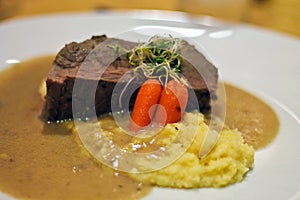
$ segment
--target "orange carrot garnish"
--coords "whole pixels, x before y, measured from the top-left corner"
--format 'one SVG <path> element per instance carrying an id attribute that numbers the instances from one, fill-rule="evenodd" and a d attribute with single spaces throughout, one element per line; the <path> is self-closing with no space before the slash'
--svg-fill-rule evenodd
<path id="1" fill-rule="evenodd" d="M 131 121 L 129 127 L 130 130 L 136 132 L 140 130 L 144 127 L 150 124 L 156 109 L 156 104 L 158 104 L 161 95 L 162 87 L 159 81 L 155 79 L 148 79 L 148 80 L 144 82 L 139 91 L 136 99 L 135 102 L 131 118 Z"/>
<path id="2" fill-rule="evenodd" d="M 164 125 L 167 123 L 174 123 L 180 121 L 185 111 L 186 106 L 188 101 L 188 90 L 186 86 L 177 80 L 172 79 L 172 80 L 168 82 L 166 86 L 164 87 L 160 97 L 159 104 L 157 108 L 155 116 L 154 121 L 159 124 Z"/>

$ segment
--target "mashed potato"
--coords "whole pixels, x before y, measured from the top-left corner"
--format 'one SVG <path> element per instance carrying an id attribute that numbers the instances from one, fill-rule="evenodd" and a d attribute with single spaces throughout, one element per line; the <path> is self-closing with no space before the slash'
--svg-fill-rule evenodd
<path id="1" fill-rule="evenodd" d="M 214 139 L 212 139 L 214 146 L 210 152 L 206 149 L 210 150 L 212 145 L 203 145 L 204 139 L 208 137 L 209 140 L 212 136 L 207 124 L 205 124 L 203 115 L 199 113 L 186 113 L 182 122 L 178 123 L 168 124 L 156 135 L 152 138 L 135 137 L 128 140 L 124 144 L 124 132 L 117 126 L 112 117 L 100 119 L 100 124 L 102 124 L 102 133 L 116 143 L 122 143 L 124 148 L 130 152 L 131 147 L 137 144 L 150 144 L 153 146 L 166 146 L 171 145 L 171 156 L 177 153 L 181 144 L 188 144 L 187 149 L 182 156 L 170 165 L 161 169 L 149 172 L 139 173 L 129 173 L 130 177 L 138 181 L 158 186 L 180 188 L 220 187 L 242 181 L 246 174 L 252 167 L 254 160 L 254 149 L 245 143 L 239 131 L 226 129 L 222 130 L 219 136 L 216 145 Z M 147 161 L 147 159 L 142 158 L 134 161 L 140 167 L 146 170 L 155 167 L 157 163 Z M 96 141 L 92 138 L 88 145 L 89 149 L 99 146 Z M 209 152 L 207 155 L 201 158 L 198 156 L 202 151 Z M 197 129 L 194 139 L 191 140 L 190 134 Z M 84 129 L 88 132 L 93 132 L 93 129 Z M 76 133 L 76 130 L 73 126 L 73 132 Z M 103 148 L 99 151 L 104 151 L 107 149 Z M 190 140 L 193 143 L 190 145 Z"/>
<path id="2" fill-rule="evenodd" d="M 166 187 L 185 188 L 214 187 L 221 187 L 230 184 L 242 181 L 246 174 L 252 167 L 254 160 L 254 149 L 250 146 L 244 143 L 241 133 L 236 130 L 223 130 L 220 134 L 220 136 L 216 144 L 210 153 L 205 157 L 199 160 L 199 151 L 206 133 L 207 133 L 208 127 L 203 120 L 200 120 L 198 132 L 193 143 L 183 155 L 176 161 L 170 165 L 162 169 L 155 171 L 146 173 L 130 174 L 131 177 L 136 180 L 154 185 Z M 162 134 L 167 134 L 166 131 L 171 135 L 176 134 L 170 126 L 174 126 L 174 124 L 166 127 Z M 196 114 L 189 113 L 185 116 L 185 120 L 190 122 L 194 119 Z M 170 141 L 166 141 L 166 137 L 162 140 L 164 144 L 170 143 L 173 137 L 169 137 Z"/>

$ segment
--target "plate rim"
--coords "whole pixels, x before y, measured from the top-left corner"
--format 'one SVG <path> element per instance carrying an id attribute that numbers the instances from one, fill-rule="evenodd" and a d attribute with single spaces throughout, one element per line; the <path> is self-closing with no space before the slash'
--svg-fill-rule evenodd
<path id="1" fill-rule="evenodd" d="M 15 25 L 19 23 L 25 23 L 32 22 L 32 20 L 43 20 L 48 19 L 53 17 L 58 18 L 64 17 L 66 16 L 71 17 L 75 16 L 79 13 L 80 16 L 94 17 L 98 17 L 102 15 L 107 15 L 107 12 L 98 14 L 100 13 L 94 12 L 76 12 L 72 13 L 52 14 L 40 15 L 32 17 L 26 17 L 22 19 L 16 19 L 5 21 L 7 22 L 0 23 L 0 33 L 4 23 L 4 28 L 6 23 L 7 24 L 11 24 Z M 255 32 L 259 32 L 268 35 L 270 34 L 276 37 L 282 38 L 285 40 L 295 42 L 300 45 L 300 40 L 284 35 L 280 33 L 268 30 L 255 27 L 243 24 L 233 24 L 235 25 L 242 28 L 248 29 Z M 118 12 L 118 14 L 122 13 L 124 12 Z M 0 191 L 0 198 L 2 194 Z M 124 13 L 128 13 L 127 11 Z M 112 12 L 115 13 L 115 12 L 116 11 Z M 111 14 L 110 11 L 109 14 Z M 300 194 L 300 189 L 299 192 Z"/>

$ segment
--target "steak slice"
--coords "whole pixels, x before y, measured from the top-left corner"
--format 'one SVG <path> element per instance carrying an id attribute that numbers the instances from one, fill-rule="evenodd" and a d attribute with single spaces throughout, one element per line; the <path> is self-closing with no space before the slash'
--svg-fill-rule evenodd
<path id="1" fill-rule="evenodd" d="M 137 43 L 127 41 L 113 38 L 109 38 L 110 42 L 117 44 L 117 47 L 109 44 L 104 43 L 109 40 L 104 34 L 100 36 L 93 36 L 92 38 L 79 43 L 72 42 L 64 46 L 56 56 L 51 69 L 46 78 L 47 92 L 45 98 L 45 103 L 41 115 L 41 120 L 54 122 L 73 118 L 72 107 L 72 101 L 81 106 L 82 110 L 80 114 L 80 118 L 86 118 L 92 115 L 92 110 L 96 111 L 97 116 L 102 114 L 111 112 L 111 99 L 115 86 L 121 77 L 132 69 L 125 54 L 116 55 L 121 48 L 124 52 L 131 49 L 137 45 Z M 182 50 L 183 60 L 182 73 L 189 82 L 191 86 L 189 89 L 189 95 L 196 94 L 197 102 L 189 101 L 186 109 L 189 111 L 195 109 L 195 105 L 199 106 L 199 110 L 204 113 L 210 112 L 210 100 L 216 98 L 215 94 L 217 87 L 218 73 L 216 67 L 211 64 L 202 54 L 195 49 L 196 48 L 185 41 Z M 75 80 L 84 82 L 84 84 L 91 84 L 96 86 L 94 94 L 87 93 L 86 88 L 76 88 L 76 94 L 73 91 Z M 133 107 L 135 98 L 138 91 L 134 91 L 129 103 L 129 108 Z M 85 102 L 91 94 L 93 99 L 94 98 L 94 108 Z M 139 85 L 144 79 L 138 79 L 133 82 Z M 100 45 L 105 46 L 104 51 L 97 47 Z M 120 84 L 126 85 L 125 81 Z M 129 72 L 128 76 L 133 76 Z"/>

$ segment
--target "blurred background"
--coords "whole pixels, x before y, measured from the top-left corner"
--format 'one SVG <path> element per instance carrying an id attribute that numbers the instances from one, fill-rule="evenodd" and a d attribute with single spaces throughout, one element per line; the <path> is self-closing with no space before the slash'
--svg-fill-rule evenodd
<path id="1" fill-rule="evenodd" d="M 142 9 L 169 10 L 186 12 L 192 15 L 207 15 L 216 17 L 225 20 L 233 21 L 239 23 L 248 23 L 298 37 L 300 37 L 300 0 L 0 0 L 0 21 L 28 16 L 43 14 L 67 12 L 90 11 L 111 9 L 115 10 Z"/>

